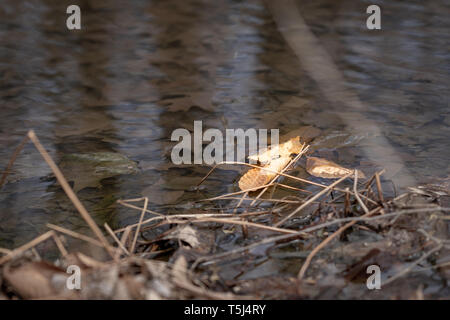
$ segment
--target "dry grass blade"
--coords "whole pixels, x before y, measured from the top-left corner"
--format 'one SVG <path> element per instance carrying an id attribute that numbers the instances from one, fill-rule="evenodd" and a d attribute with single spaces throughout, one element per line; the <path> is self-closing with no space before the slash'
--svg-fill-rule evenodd
<path id="1" fill-rule="evenodd" d="M 68 235 L 72 237 L 80 240 L 85 241 L 99 247 L 103 247 L 103 244 L 97 240 L 85 235 L 78 233 L 62 227 L 55 225 L 51 224 L 47 224 L 47 227 L 54 230 Z"/>
<path id="2" fill-rule="evenodd" d="M 312 197 L 287 216 L 277 223 L 276 222 L 275 227 L 277 227 L 281 225 L 292 217 L 324 194 L 333 189 L 333 187 L 337 185 L 352 175 L 352 173 L 348 173 L 348 174 L 331 184 L 327 187 L 322 190 Z"/>
<path id="3" fill-rule="evenodd" d="M 52 231 L 48 231 L 27 243 L 11 251 L 4 256 L 0 258 L 0 265 L 1 265 L 10 260 L 20 255 L 26 251 L 33 248 L 34 247 L 40 243 L 54 236 L 54 232 Z"/>
<path id="4" fill-rule="evenodd" d="M 61 186 L 80 214 L 87 223 L 94 233 L 98 238 L 107 252 L 109 253 L 112 258 L 114 258 L 114 255 L 107 240 L 97 225 L 83 205 L 75 194 L 60 170 L 40 142 L 33 130 L 28 131 L 28 136 L 32 141 L 40 153 L 52 170 Z"/>
<path id="5" fill-rule="evenodd" d="M 0 180 L 0 189 L 2 188 L 11 169 L 17 157 L 22 150 L 25 145 L 28 141 L 29 137 L 27 136 L 25 136 L 22 140 L 21 142 L 15 150 L 11 158 L 4 171 Z"/>
<path id="6" fill-rule="evenodd" d="M 318 246 L 314 248 L 308 256 L 301 268 L 298 274 L 297 278 L 300 282 L 301 281 L 305 274 L 307 269 L 309 266 L 311 262 L 313 257 L 323 248 L 330 242 L 344 231 L 359 221 L 355 220 L 346 224 L 340 228 L 321 242 Z M 365 218 L 378 212 L 381 208 L 378 207 L 371 212 L 366 213 L 365 215 L 360 218 Z"/>
<path id="7" fill-rule="evenodd" d="M 142 224 L 144 216 L 146 212 L 148 204 L 148 198 L 146 197 L 143 198 L 144 202 L 144 206 L 142 210 L 138 224 L 136 228 L 136 229 L 133 241 L 130 249 L 130 253 L 133 254 L 135 250 L 136 242 L 139 234 L 140 228 Z"/>
<path id="8" fill-rule="evenodd" d="M 358 174 L 358 170 L 355 170 L 354 173 L 354 185 L 353 187 L 354 195 L 361 207 L 367 215 L 370 212 L 364 203 L 361 199 L 358 192 L 357 188 Z"/>
<path id="9" fill-rule="evenodd" d="M 293 159 L 282 169 L 280 173 L 284 173 L 286 171 L 296 163 L 301 157 L 304 154 L 308 151 L 309 147 L 308 145 L 305 149 L 304 144 L 303 144 L 297 156 Z M 258 199 L 267 191 L 268 187 L 265 187 L 258 195 L 255 199 L 250 205 L 251 206 L 253 206 Z M 275 176 L 270 183 L 271 184 L 272 184 L 281 176 L 277 174 Z"/>
<path id="10" fill-rule="evenodd" d="M 126 248 L 123 244 L 117 237 L 115 233 L 113 231 L 106 222 L 104 225 L 104 226 L 107 231 L 118 245 L 121 250 L 122 248 L 123 253 L 127 255 L 130 255 L 129 251 Z M 118 259 L 118 257 L 116 254 L 116 258 Z"/>

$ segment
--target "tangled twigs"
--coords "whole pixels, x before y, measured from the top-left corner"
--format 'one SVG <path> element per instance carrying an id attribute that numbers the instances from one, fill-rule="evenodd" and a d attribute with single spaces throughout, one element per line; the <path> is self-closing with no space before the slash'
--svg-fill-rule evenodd
<path id="1" fill-rule="evenodd" d="M 352 226 L 359 221 L 357 219 L 346 224 L 340 228 L 335 232 L 329 236 L 324 240 L 316 247 L 313 249 L 302 266 L 297 276 L 298 281 L 302 280 L 311 262 L 313 257 L 323 248 L 330 242 L 351 226 Z M 382 209 L 379 207 L 362 216 L 361 218 L 366 218 L 380 211 Z"/>

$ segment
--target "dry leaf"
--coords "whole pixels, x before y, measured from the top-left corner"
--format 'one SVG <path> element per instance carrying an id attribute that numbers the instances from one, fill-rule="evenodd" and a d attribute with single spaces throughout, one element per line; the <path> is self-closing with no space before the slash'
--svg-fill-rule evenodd
<path id="1" fill-rule="evenodd" d="M 300 152 L 303 146 L 300 142 L 300 137 L 296 136 L 285 142 L 277 145 L 273 147 L 269 147 L 261 150 L 256 154 L 249 156 L 248 159 L 260 162 L 262 164 L 268 164 L 275 159 L 282 157 L 290 157 L 291 154 Z"/>
<path id="2" fill-rule="evenodd" d="M 317 177 L 324 178 L 340 178 L 348 174 L 353 172 L 355 170 L 351 169 L 345 168 L 331 161 L 324 159 L 313 157 L 308 157 L 306 164 L 306 171 L 310 174 Z M 358 177 L 364 179 L 365 175 L 358 169 Z"/>
<path id="3" fill-rule="evenodd" d="M 287 141 L 276 146 L 267 148 L 262 150 L 257 154 L 247 157 L 251 160 L 257 161 L 265 166 L 261 167 L 271 170 L 271 171 L 256 168 L 250 169 L 247 173 L 243 175 L 239 181 L 239 186 L 241 190 L 256 188 L 264 185 L 268 183 L 277 175 L 274 171 L 280 172 L 288 165 L 291 159 L 290 155 L 298 153 L 302 150 L 303 146 L 300 142 L 300 137 L 297 136 Z"/>
<path id="4" fill-rule="evenodd" d="M 257 168 L 253 168 L 243 175 L 239 181 L 239 186 L 241 190 L 243 190 L 260 187 L 270 182 L 277 174 L 274 172 L 261 169 Z M 271 161 L 268 165 L 264 166 L 264 168 L 275 171 L 280 172 L 287 166 L 292 159 L 288 156 L 286 157 L 281 157 L 277 159 Z"/>

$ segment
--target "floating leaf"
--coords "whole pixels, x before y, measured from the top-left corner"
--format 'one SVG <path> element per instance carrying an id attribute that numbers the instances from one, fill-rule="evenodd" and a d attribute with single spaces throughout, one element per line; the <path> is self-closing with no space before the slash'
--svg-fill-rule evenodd
<path id="1" fill-rule="evenodd" d="M 265 168 L 273 171 L 269 171 L 258 168 L 254 168 L 248 171 L 247 173 L 243 175 L 239 181 L 239 186 L 241 190 L 243 190 L 260 187 L 268 183 L 277 175 L 274 171 L 280 172 L 287 166 L 291 159 L 289 156 L 281 157 L 272 161 L 263 168 Z"/>
<path id="2" fill-rule="evenodd" d="M 306 169 L 308 173 L 314 176 L 322 178 L 340 178 L 350 173 L 354 172 L 354 170 L 343 167 L 333 162 L 328 160 L 315 157 L 308 157 L 306 164 Z M 364 179 L 365 175 L 360 171 L 358 169 L 358 177 Z"/>
<path id="3" fill-rule="evenodd" d="M 248 159 L 260 162 L 262 164 L 269 164 L 275 159 L 282 157 L 290 157 L 291 154 L 299 153 L 303 146 L 300 142 L 300 138 L 301 137 L 297 136 L 285 142 L 280 144 L 273 147 L 269 147 L 261 150 L 256 154 L 249 156 Z"/>

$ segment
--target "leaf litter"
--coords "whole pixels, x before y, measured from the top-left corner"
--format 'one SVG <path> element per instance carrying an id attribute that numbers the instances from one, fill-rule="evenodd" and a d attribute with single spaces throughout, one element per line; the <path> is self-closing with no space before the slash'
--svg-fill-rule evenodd
<path id="1" fill-rule="evenodd" d="M 45 151 L 34 133 L 30 131 L 29 136 L 51 168 L 69 198 L 93 231 L 96 238 L 49 224 L 50 231 L 15 249 L 0 248 L 0 296 L 5 299 L 238 299 L 288 299 L 292 298 L 371 299 L 375 298 L 400 299 L 438 298 L 448 296 L 449 263 L 449 221 L 448 194 L 435 187 L 419 186 L 394 198 L 383 192 L 382 171 L 361 182 L 361 172 L 343 167 L 329 160 L 311 157 L 306 160 L 306 170 L 314 177 L 339 179 L 327 184 L 287 174 L 308 151 L 308 146 L 298 136 L 292 137 L 274 153 L 269 149 L 260 154 L 259 165 L 244 163 L 234 164 L 252 168 L 239 179 L 240 191 L 202 200 L 209 205 L 164 215 L 147 208 L 148 198 L 120 200 L 119 204 L 137 212 L 135 223 L 112 231 L 106 224 L 104 230 L 100 230 L 71 189 L 66 179 Z M 66 249 L 66 236 L 86 242 L 105 251 L 105 256 L 92 256 Z M 367 290 L 365 269 L 370 263 L 382 266 L 382 290 Z M 67 290 L 65 283 L 69 275 L 64 270 L 73 263 L 79 266 L 83 275 L 80 290 Z M 39 252 L 41 243 L 51 241 L 59 254 L 56 260 L 42 260 Z M 261 197 L 266 191 L 274 196 L 281 185 L 289 189 L 296 201 L 290 201 L 286 198 Z M 280 273 L 270 267 L 260 274 L 257 267 L 268 260 L 274 265 L 282 261 L 286 272 Z M 300 184 L 314 191 L 306 195 L 293 187 L 293 183 Z M 253 175 L 264 176 L 252 185 L 247 177 Z M 250 198 L 251 191 L 258 191 L 258 197 Z M 200 183 L 209 177 L 213 169 Z"/>

